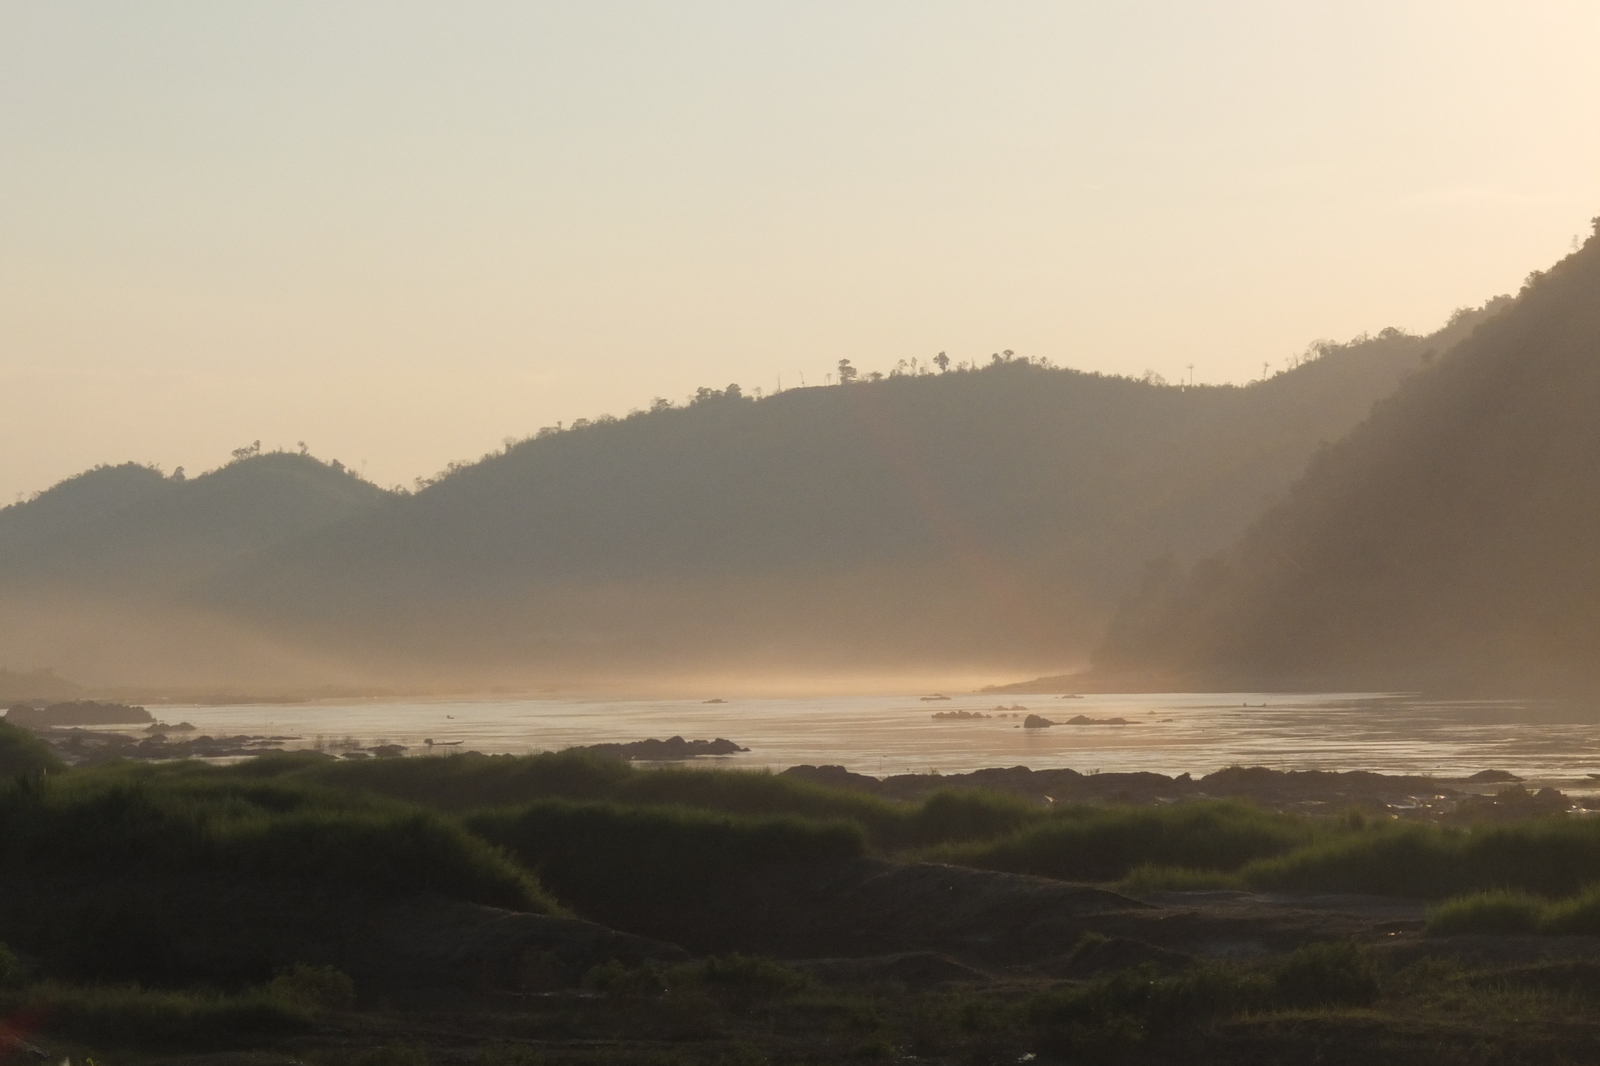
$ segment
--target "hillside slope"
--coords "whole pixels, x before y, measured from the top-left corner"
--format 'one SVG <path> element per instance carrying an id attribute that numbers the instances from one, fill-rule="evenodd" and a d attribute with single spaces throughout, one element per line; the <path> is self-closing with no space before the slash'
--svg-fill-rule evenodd
<path id="1" fill-rule="evenodd" d="M 58 484 L 29 501 L 0 509 L 0 588 L 62 590 L 105 596 L 177 590 L 205 580 L 248 557 L 374 508 L 391 494 L 340 469 L 304 455 L 271 453 L 244 458 L 192 479 L 163 476 L 159 471 L 132 463 L 97 468 Z"/>
<path id="2" fill-rule="evenodd" d="M 1100 679 L 1159 687 L 1392 689 L 1409 688 L 1590 692 L 1600 685 L 1600 387 L 1600 238 L 1599 234 L 1573 255 L 1531 281 L 1512 306 L 1403 388 L 1351 436 L 1319 457 L 1283 504 L 1266 515 L 1237 546 L 1181 575 L 1175 568 L 1149 576 L 1141 593 L 1126 606 L 1094 661 Z"/>
<path id="3" fill-rule="evenodd" d="M 97 690 L 124 686 L 171 691 L 306 691 L 329 685 L 370 688 L 374 679 L 348 672 L 345 660 L 265 637 L 246 622 L 208 608 L 190 593 L 268 549 L 382 506 L 389 493 L 309 456 L 275 453 L 244 458 L 188 481 L 133 464 L 98 468 L 64 482 L 28 501 L 0 510 L 0 664 L 23 668 L 26 679 L 44 677 L 30 672 L 46 667 Z M 55 695 L 30 684 L 18 696 Z"/>
<path id="4" fill-rule="evenodd" d="M 1400 381 L 1491 313 L 1464 313 L 1433 338 L 1385 331 L 1252 386 L 1182 388 L 1008 361 L 971 371 L 795 390 L 761 400 L 704 389 L 696 403 L 542 435 L 456 472 L 409 498 L 265 554 L 213 586 L 211 603 L 281 633 L 406 670 L 437 669 L 476 679 L 531 676 L 549 670 L 614 676 L 616 672 L 1015 668 L 1080 662 L 1147 559 L 1165 554 L 1189 560 L 1227 544 L 1299 473 L 1318 446 L 1343 435 Z"/>

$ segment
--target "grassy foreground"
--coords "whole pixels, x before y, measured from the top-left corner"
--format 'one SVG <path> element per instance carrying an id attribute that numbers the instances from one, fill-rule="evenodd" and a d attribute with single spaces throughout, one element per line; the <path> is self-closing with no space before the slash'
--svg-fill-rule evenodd
<path id="1" fill-rule="evenodd" d="M 312 755 L 270 756 L 223 768 L 187 762 L 70 769 L 28 759 L 22 767 L 0 782 L 0 988 L 7 1030 L 80 1061 L 157 1061 L 180 1052 L 196 1063 L 242 1050 L 325 1066 L 446 1063 L 795 1063 L 915 1059 L 940 1062 L 1266 1062 L 1310 1055 L 1326 1062 L 1575 1062 L 1600 1034 L 1600 961 L 1457 961 L 1338 938 L 1233 961 L 1158 961 L 1087 966 L 1126 947 L 1096 933 L 1049 966 L 957 974 L 955 985 L 887 974 L 863 982 L 739 952 L 666 964 L 602 961 L 555 983 L 533 958 L 529 986 L 484 981 L 416 994 L 355 980 L 327 961 L 336 941 L 393 901 L 423 899 L 593 920 L 625 931 L 650 924 L 651 915 L 741 904 L 745 887 L 888 859 L 925 860 L 1145 891 L 1214 887 L 1397 895 L 1433 901 L 1428 935 L 1600 934 L 1600 825 L 1562 818 L 1456 827 L 1398 823 L 1353 812 L 1318 818 L 1213 801 L 1155 807 L 1032 804 L 976 791 L 939 793 L 920 803 L 899 803 L 762 773 L 644 769 L 583 753 L 512 758 L 465 756 L 349 763 Z"/>

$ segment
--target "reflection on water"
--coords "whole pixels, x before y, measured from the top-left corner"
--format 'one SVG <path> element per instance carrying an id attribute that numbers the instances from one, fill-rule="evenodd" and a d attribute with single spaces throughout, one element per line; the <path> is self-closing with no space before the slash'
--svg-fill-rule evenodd
<path id="1" fill-rule="evenodd" d="M 1239 694 L 1088 695 L 1082 698 L 962 696 L 931 704 L 914 697 L 843 697 L 734 700 L 716 704 L 676 700 L 591 700 L 353 701 L 284 706 L 151 707 L 164 722 L 187 720 L 207 734 L 288 734 L 300 738 L 289 747 L 305 747 L 352 738 L 365 746 L 396 742 L 421 755 L 425 738 L 437 742 L 432 751 L 531 752 L 588 744 L 680 735 L 690 738 L 728 737 L 752 749 L 748 754 L 715 759 L 717 765 L 781 768 L 804 763 L 839 764 L 861 773 L 960 772 L 991 766 L 1204 774 L 1234 763 L 1285 769 L 1373 770 L 1378 772 L 1461 776 L 1487 768 L 1506 769 L 1541 784 L 1595 785 L 1586 775 L 1600 772 L 1600 707 L 1589 703 L 1541 701 L 1453 701 L 1375 694 Z M 1023 730 L 1017 706 L 1060 722 L 1077 715 L 1128 718 L 1128 726 L 1063 726 Z M 998 704 L 1012 717 L 935 721 L 932 712 L 964 709 L 992 713 Z"/>

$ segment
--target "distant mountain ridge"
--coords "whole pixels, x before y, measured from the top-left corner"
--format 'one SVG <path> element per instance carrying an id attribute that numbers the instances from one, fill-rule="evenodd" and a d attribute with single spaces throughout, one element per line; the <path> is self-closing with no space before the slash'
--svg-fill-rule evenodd
<path id="1" fill-rule="evenodd" d="M 1152 556 L 1194 558 L 1223 546 L 1298 475 L 1313 452 L 1360 421 L 1379 398 L 1498 309 L 1496 304 L 1461 315 L 1430 338 L 1393 332 L 1323 349 L 1321 358 L 1249 387 L 1181 387 L 1003 361 L 978 370 L 797 390 L 760 400 L 706 389 L 691 405 L 586 425 L 519 444 L 389 506 L 265 553 L 215 584 L 213 601 L 234 614 L 368 656 L 471 664 L 474 671 L 549 667 L 570 671 L 709 669 L 838 670 L 939 665 L 1069 663 L 1086 655 L 1119 600 Z"/>
<path id="2" fill-rule="evenodd" d="M 1140 592 L 1125 605 L 1096 658 L 1094 677 L 1105 683 L 1148 687 L 1498 690 L 1523 693 L 1597 690 L 1600 683 L 1600 222 L 1595 237 L 1549 271 L 1533 276 L 1515 303 L 1381 405 L 1372 418 L 1316 460 L 1282 505 L 1268 512 L 1237 545 L 1185 573 L 1174 567 L 1148 575 Z"/>
<path id="3" fill-rule="evenodd" d="M 702 389 L 693 403 L 543 433 L 407 494 L 389 493 L 309 456 L 280 453 L 247 457 L 185 483 L 138 466 L 98 468 L 0 513 L 0 600 L 0 645 L 29 648 L 28 662 L 88 678 L 102 659 L 155 676 L 167 651 L 214 686 L 234 668 L 259 692 L 299 671 L 319 680 L 347 666 L 368 678 L 459 687 L 694 672 L 1014 671 L 1079 664 L 1150 558 L 1171 557 L 1178 566 L 1224 547 L 1303 472 L 1309 457 L 1356 426 L 1379 400 L 1500 310 L 1496 300 L 1424 338 L 1393 331 L 1316 349 L 1303 365 L 1249 386 L 1174 386 L 1001 359 L 986 367 L 797 390 L 757 400 L 729 390 Z"/>
<path id="4" fill-rule="evenodd" d="M 344 470 L 306 455 L 278 452 L 250 455 L 196 478 L 168 477 L 156 469 L 132 463 L 96 468 L 62 482 L 29 501 L 0 509 L 0 588 L 69 587 L 97 595 L 183 590 L 255 554 L 376 507 L 392 495 Z"/>

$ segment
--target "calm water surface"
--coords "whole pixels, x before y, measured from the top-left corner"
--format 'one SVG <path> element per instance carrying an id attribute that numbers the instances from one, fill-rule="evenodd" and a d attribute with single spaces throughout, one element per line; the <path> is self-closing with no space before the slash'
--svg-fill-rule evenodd
<path id="1" fill-rule="evenodd" d="M 728 738 L 750 748 L 750 753 L 698 762 L 778 770 L 797 764 L 838 764 L 860 773 L 961 772 L 992 766 L 1204 774 L 1234 763 L 1285 769 L 1321 769 L 1460 776 L 1491 767 L 1564 788 L 1600 787 L 1588 774 L 1600 772 L 1600 704 L 1544 701 L 1447 701 L 1378 694 L 1204 694 L 1107 695 L 1068 699 L 1043 696 L 955 696 L 947 702 L 922 702 L 917 696 L 738 699 L 717 705 L 685 700 L 509 699 L 326 702 L 300 705 L 151 706 L 164 722 L 190 721 L 204 733 L 292 735 L 287 748 L 398 743 L 414 752 L 447 752 L 524 753 L 651 737 Z M 1128 718 L 1128 726 L 1063 726 L 1025 731 L 1020 720 L 1029 711 L 1060 721 L 1076 715 Z M 960 709 L 1012 716 L 969 721 L 935 721 L 932 712 Z"/>

